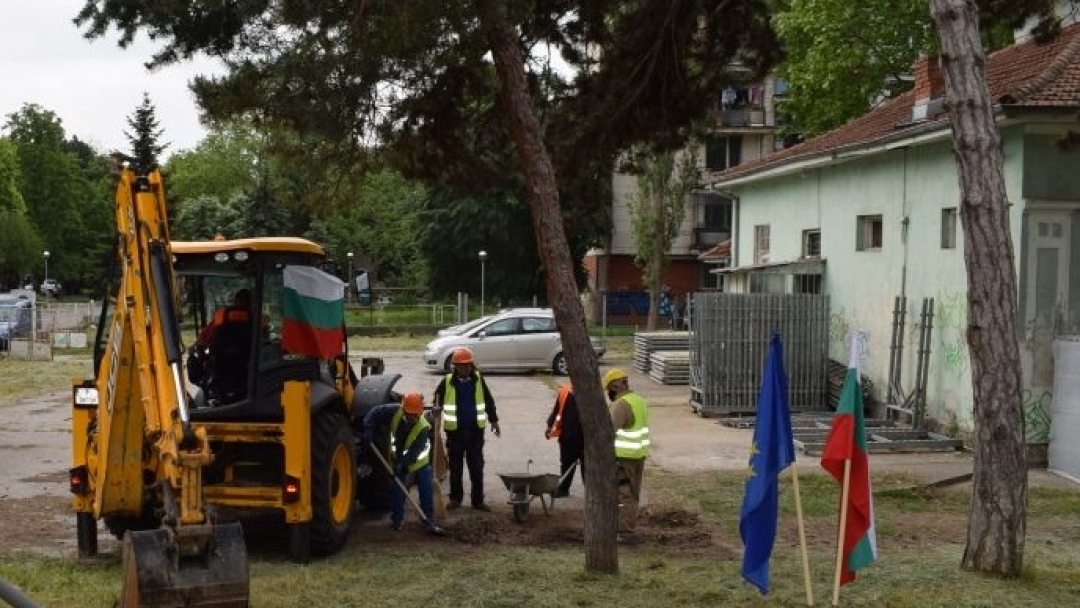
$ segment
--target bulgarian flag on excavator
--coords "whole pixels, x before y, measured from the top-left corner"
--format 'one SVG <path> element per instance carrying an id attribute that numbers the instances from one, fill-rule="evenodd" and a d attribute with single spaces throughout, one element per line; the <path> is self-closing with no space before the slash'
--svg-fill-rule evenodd
<path id="1" fill-rule="evenodd" d="M 345 283 L 332 275 L 313 267 L 303 266 L 285 266 L 284 271 L 284 287 L 282 347 L 285 351 L 315 358 L 330 359 L 342 353 L 344 336 L 344 305 Z"/>

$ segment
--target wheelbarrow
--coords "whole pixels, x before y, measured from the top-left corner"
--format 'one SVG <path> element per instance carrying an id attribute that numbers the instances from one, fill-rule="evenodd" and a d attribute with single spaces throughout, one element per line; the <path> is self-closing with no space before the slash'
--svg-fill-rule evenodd
<path id="1" fill-rule="evenodd" d="M 555 493 L 563 480 L 563 476 L 549 473 L 533 473 L 529 472 L 532 462 L 531 458 L 527 463 L 526 473 L 498 473 L 510 495 L 507 503 L 512 506 L 513 517 L 516 522 L 523 523 L 528 519 L 530 505 L 534 499 L 539 498 L 546 515 L 550 515 L 550 510 L 554 509 L 555 499 Z M 577 467 L 577 462 L 563 475 L 568 476 L 573 474 Z M 550 499 L 550 509 L 548 503 Z"/>

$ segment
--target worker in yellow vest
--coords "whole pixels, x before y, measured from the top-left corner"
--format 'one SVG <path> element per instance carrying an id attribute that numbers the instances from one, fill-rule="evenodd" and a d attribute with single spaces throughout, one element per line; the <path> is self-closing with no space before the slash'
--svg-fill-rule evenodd
<path id="1" fill-rule="evenodd" d="M 640 501 L 645 460 L 650 453 L 649 416 L 648 402 L 642 397 L 630 390 L 627 373 L 620 368 L 613 368 L 604 375 L 603 384 L 611 404 L 610 413 L 615 433 L 615 450 L 619 488 L 620 509 L 619 514 L 619 541 L 625 543 L 633 543 L 637 541 L 635 534 L 638 509 Z"/>

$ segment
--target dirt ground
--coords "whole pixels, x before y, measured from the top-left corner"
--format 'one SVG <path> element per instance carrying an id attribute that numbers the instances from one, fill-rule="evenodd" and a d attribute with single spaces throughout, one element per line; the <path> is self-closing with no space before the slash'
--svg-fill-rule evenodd
<path id="1" fill-rule="evenodd" d="M 576 478 L 570 497 L 558 499 L 547 515 L 538 497 L 531 503 L 526 526 L 513 521 L 507 491 L 497 473 L 558 472 L 558 445 L 543 438 L 544 424 L 561 380 L 547 375 L 488 375 L 503 430 L 501 438 L 489 437 L 486 449 L 485 487 L 491 514 L 465 508 L 451 513 L 445 523 L 452 541 L 468 545 L 581 545 L 583 534 L 583 484 Z M 25 400 L 0 410 L 0 555 L 28 551 L 75 557 L 75 528 L 67 487 L 67 470 L 70 465 L 70 392 L 61 388 L 55 393 Z M 653 453 L 646 476 L 647 501 L 638 530 L 642 539 L 681 553 L 709 552 L 713 559 L 726 548 L 736 556 L 742 549 L 729 530 L 703 524 L 696 515 L 671 505 L 660 493 L 649 494 L 649 478 L 669 472 L 685 474 L 692 480 L 696 473 L 721 470 L 745 470 L 752 431 L 725 427 L 716 420 L 698 417 L 688 405 L 688 388 L 658 385 L 626 364 L 632 387 L 650 400 Z M 871 466 L 876 472 L 899 471 L 929 482 L 953 478 L 971 472 L 971 457 L 962 453 L 934 453 L 873 455 Z M 403 532 L 389 531 L 385 515 L 362 513 L 353 534 L 367 542 L 429 542 L 411 513 Z M 418 390 L 430 396 L 440 377 L 422 368 L 419 354 L 393 353 L 385 356 L 388 370 L 402 374 L 397 390 Z M 246 527 L 252 554 L 283 552 L 283 536 L 274 525 Z M 960 538 L 965 527 L 953 516 L 934 518 L 921 513 L 917 525 L 940 532 L 926 536 L 940 539 Z M 1072 485 L 1067 481 L 1042 470 L 1032 470 L 1032 484 Z M 105 558 L 119 554 L 115 540 L 103 529 L 99 534 L 100 549 Z M 818 470 L 817 458 L 806 458 L 799 463 L 800 469 Z M 809 537 L 831 534 L 831 530 L 807 530 Z M 964 483 L 952 487 L 963 492 Z"/>

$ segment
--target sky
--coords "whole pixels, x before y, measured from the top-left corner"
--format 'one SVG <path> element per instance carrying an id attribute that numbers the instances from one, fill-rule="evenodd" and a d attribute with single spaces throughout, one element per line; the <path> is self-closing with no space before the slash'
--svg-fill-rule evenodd
<path id="1" fill-rule="evenodd" d="M 72 22 L 85 0 L 0 0 L 0 134 L 7 117 L 29 103 L 35 103 L 59 116 L 68 137 L 77 137 L 103 153 L 130 147 L 123 131 L 128 130 L 127 119 L 142 102 L 143 92 L 148 93 L 154 106 L 164 142 L 170 143 L 163 156 L 195 147 L 207 131 L 199 123 L 195 99 L 186 86 L 196 75 L 220 73 L 220 67 L 210 61 L 183 63 L 149 72 L 144 66 L 157 48 L 144 37 L 125 49 L 118 48 L 116 32 L 92 42 L 85 39 Z"/>

